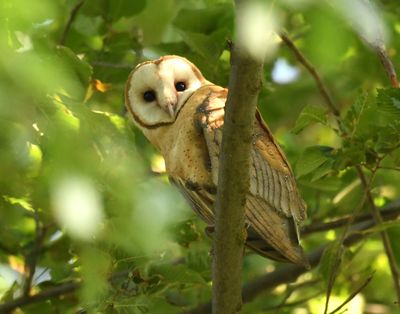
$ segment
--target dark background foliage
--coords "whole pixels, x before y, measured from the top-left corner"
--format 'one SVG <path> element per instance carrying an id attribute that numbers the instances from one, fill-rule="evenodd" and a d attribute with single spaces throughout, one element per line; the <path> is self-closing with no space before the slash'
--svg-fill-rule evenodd
<path id="1" fill-rule="evenodd" d="M 232 1 L 218 0 L 80 0 L 40 0 L 29 2 L 18 0 L 3 0 L 0 5 L 0 301 L 6 306 L 15 300 L 22 306 L 18 313 L 74 313 L 80 311 L 112 313 L 175 313 L 193 308 L 209 300 L 211 295 L 210 241 L 203 233 L 204 226 L 190 210 L 177 191 L 168 184 L 161 157 L 125 117 L 123 91 L 125 82 L 132 68 L 141 61 L 169 54 L 184 55 L 198 66 L 207 79 L 223 86 L 229 83 L 229 40 L 234 40 L 234 13 Z M 380 60 L 392 59 L 396 69 L 400 59 L 400 5 L 397 0 L 377 1 L 372 15 L 361 15 L 346 1 L 272 1 L 267 3 L 292 41 L 314 66 L 341 114 L 336 117 L 328 107 L 313 78 L 284 42 L 277 37 L 278 51 L 265 65 L 264 83 L 259 102 L 259 108 L 291 161 L 303 196 L 308 205 L 309 218 L 306 224 L 312 227 L 338 218 L 370 213 L 372 207 L 381 208 L 396 201 L 400 192 L 400 90 L 392 85 Z M 363 240 L 352 247 L 343 247 L 343 235 L 352 233 L 344 226 L 306 233 L 302 243 L 308 253 L 329 242 L 319 266 L 304 274 L 296 281 L 277 286 L 244 305 L 243 313 L 322 313 L 329 294 L 329 309 L 333 310 L 350 296 L 352 300 L 345 306 L 349 313 L 394 313 L 396 296 L 387 255 L 379 233 L 384 232 L 389 236 L 392 268 L 400 263 L 399 222 L 392 220 L 362 231 Z M 280 268 L 279 264 L 250 253 L 244 258 L 244 283 Z M 379 22 L 386 26 L 379 38 L 387 37 L 385 58 L 379 58 L 380 48 L 359 30 L 369 24 L 380 33 Z"/>

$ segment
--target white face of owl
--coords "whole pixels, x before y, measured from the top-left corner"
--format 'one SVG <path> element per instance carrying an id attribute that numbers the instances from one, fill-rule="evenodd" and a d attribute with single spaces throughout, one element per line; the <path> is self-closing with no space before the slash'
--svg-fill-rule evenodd
<path id="1" fill-rule="evenodd" d="M 199 70 L 190 62 L 184 58 L 176 56 L 166 56 L 154 61 L 150 61 L 139 64 L 132 72 L 126 85 L 125 96 L 126 105 L 136 123 L 141 127 L 155 127 L 174 122 L 178 113 L 191 94 L 207 82 L 204 78 Z"/>

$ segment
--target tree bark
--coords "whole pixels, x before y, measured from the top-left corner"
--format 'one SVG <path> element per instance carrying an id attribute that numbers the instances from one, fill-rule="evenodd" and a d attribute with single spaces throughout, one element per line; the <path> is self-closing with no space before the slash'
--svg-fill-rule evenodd
<path id="1" fill-rule="evenodd" d="M 246 235 L 244 223 L 244 208 L 249 185 L 250 153 L 253 126 L 258 96 L 261 85 L 262 62 L 253 59 L 239 47 L 234 45 L 231 52 L 231 68 L 228 97 L 225 109 L 225 113 L 219 172 L 218 186 L 216 206 L 216 214 L 214 241 L 213 274 L 213 289 L 212 312 L 220 314 L 226 313 L 230 314 L 239 312 L 242 306 L 241 287 L 241 281 L 242 265 Z"/>

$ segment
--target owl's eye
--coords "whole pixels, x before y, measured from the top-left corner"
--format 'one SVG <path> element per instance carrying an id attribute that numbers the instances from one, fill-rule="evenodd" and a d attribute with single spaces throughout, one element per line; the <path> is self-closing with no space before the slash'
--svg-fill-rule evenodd
<path id="1" fill-rule="evenodd" d="M 156 95 L 154 91 L 153 90 L 150 90 L 146 91 L 143 95 L 143 99 L 147 102 L 151 102 L 155 100 L 156 99 Z"/>
<path id="2" fill-rule="evenodd" d="M 175 87 L 177 91 L 184 91 L 186 89 L 186 85 L 185 83 L 180 81 L 180 82 L 175 83 Z"/>

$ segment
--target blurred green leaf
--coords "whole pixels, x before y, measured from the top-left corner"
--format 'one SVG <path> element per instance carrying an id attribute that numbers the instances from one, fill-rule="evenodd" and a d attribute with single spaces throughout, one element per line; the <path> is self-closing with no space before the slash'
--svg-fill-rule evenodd
<path id="1" fill-rule="evenodd" d="M 58 56 L 64 64 L 66 69 L 68 69 L 70 75 L 73 76 L 73 79 L 79 81 L 83 87 L 87 87 L 91 79 L 93 72 L 92 68 L 87 62 L 80 59 L 72 50 L 67 47 L 59 46 L 56 51 Z"/>
<path id="2" fill-rule="evenodd" d="M 388 229 L 395 227 L 398 227 L 400 224 L 400 220 L 393 220 L 395 221 L 390 221 L 381 223 L 378 225 L 370 228 L 363 231 L 362 234 L 375 233 L 381 232 Z"/>
<path id="3" fill-rule="evenodd" d="M 82 248 L 85 250 L 81 253 L 82 265 L 82 274 L 85 284 L 80 292 L 81 297 L 83 302 L 87 304 L 95 304 L 101 302 L 105 302 L 105 298 L 110 288 L 108 281 L 108 273 L 110 269 L 110 256 L 103 251 L 97 249 L 93 247 L 86 246 Z"/>
<path id="4" fill-rule="evenodd" d="M 191 220 L 187 220 L 182 222 L 171 227 L 170 231 L 174 240 L 181 245 L 185 247 L 187 247 L 193 242 L 199 239 L 200 237 L 200 233 L 197 229 L 195 224 Z"/>
<path id="5" fill-rule="evenodd" d="M 365 94 L 360 94 L 356 100 L 348 111 L 344 119 L 344 121 L 347 126 L 352 132 L 353 133 L 355 132 L 359 124 L 361 117 L 363 114 L 367 106 L 367 95 Z"/>
<path id="6" fill-rule="evenodd" d="M 301 156 L 299 158 L 296 163 L 296 175 L 299 177 L 306 175 L 315 170 L 329 160 L 330 154 L 332 151 L 332 147 L 320 146 L 313 146 L 305 149 Z"/>
<path id="7" fill-rule="evenodd" d="M 319 272 L 322 276 L 326 282 L 328 294 L 330 294 L 341 265 L 343 250 L 342 244 L 338 241 L 334 241 L 334 242 L 328 245 L 323 254 L 319 266 Z"/>
<path id="8" fill-rule="evenodd" d="M 210 35 L 218 29 L 222 27 L 223 28 L 228 28 L 232 29 L 233 23 L 233 6 L 229 3 L 221 3 L 221 4 L 202 9 L 192 10 L 194 9 L 183 9 L 179 11 L 173 22 L 174 25 L 182 31 L 186 33 L 201 33 L 206 35 Z"/>
<path id="9" fill-rule="evenodd" d="M 205 224 L 195 217 L 177 191 L 167 183 L 167 175 L 153 175 L 151 165 L 160 156 L 138 129 L 126 119 L 124 109 L 124 89 L 130 70 L 140 62 L 170 54 L 181 55 L 192 61 L 207 79 L 221 86 L 229 86 L 230 54 L 226 41 L 235 40 L 234 7 L 231 0 L 97 0 L 43 0 L 30 3 L 20 0 L 0 1 L 0 180 L 0 296 L 4 302 L 14 300 L 23 290 L 28 256 L 37 255 L 37 270 L 30 294 L 47 293 L 72 280 L 82 282 L 82 290 L 23 306 L 15 311 L 34 314 L 45 312 L 70 313 L 82 310 L 95 313 L 175 313 L 187 311 L 212 299 L 211 274 L 212 254 L 211 241 L 203 231 Z M 295 170 L 301 195 L 308 205 L 309 224 L 325 222 L 353 214 L 364 194 L 353 164 L 372 169 L 381 161 L 370 188 L 377 205 L 387 204 L 400 196 L 400 120 L 399 89 L 390 88 L 386 72 L 377 56 L 343 20 L 335 3 L 320 2 L 300 7 L 291 2 L 274 2 L 275 16 L 281 28 L 286 30 L 298 48 L 312 64 L 332 94 L 347 134 L 341 138 L 331 130 L 331 121 L 323 107 L 314 79 L 303 69 L 295 79 L 286 84 L 275 83 L 272 73 L 275 59 L 284 59 L 301 70 L 301 64 L 283 43 L 271 61 L 265 62 L 259 106 L 266 120 L 283 145 L 285 154 L 290 161 L 297 160 Z M 349 305 L 361 313 L 369 310 L 363 304 L 379 303 L 387 313 L 396 312 L 394 289 L 382 289 L 391 279 L 379 237 L 372 236 L 383 228 L 389 233 L 396 260 L 400 260 L 397 242 L 397 222 L 393 221 L 373 229 L 359 246 L 352 247 L 344 253 L 343 258 L 351 255 L 350 267 L 339 267 L 332 295 L 332 302 L 343 301 L 358 283 L 357 279 L 365 270 L 377 269 L 373 282 L 361 292 L 364 302 Z M 52 197 L 55 185 L 61 176 L 80 176 L 89 180 L 97 192 L 104 212 L 97 236 L 83 241 L 70 237 L 55 218 Z M 318 273 L 309 272 L 287 299 L 293 285 L 289 283 L 287 292 L 277 289 L 243 308 L 246 313 L 258 313 L 285 300 L 290 304 L 281 304 L 279 311 L 290 314 L 294 308 L 286 305 L 296 304 L 296 310 L 320 313 L 324 305 L 320 284 L 307 285 Z M 400 8 L 395 0 L 381 1 L 377 13 L 386 21 L 392 40 L 384 43 L 395 66 L 400 48 Z M 243 266 L 244 285 L 279 266 L 274 262 L 253 254 L 245 254 Z M 302 242 L 308 253 L 332 240 L 338 232 L 325 231 L 302 238 Z M 319 271 L 327 283 L 335 272 L 334 259 L 337 241 L 325 251 Z M 88 207 L 83 205 L 75 220 L 81 223 Z M 298 305 L 299 298 L 320 293 L 317 297 Z M 372 30 L 376 26 L 372 20 L 368 20 Z M 40 249 L 35 248 L 40 233 Z M 65 41 L 58 46 L 64 33 Z"/>
<path id="10" fill-rule="evenodd" d="M 172 267 L 169 265 L 157 265 L 152 267 L 149 274 L 154 274 L 161 275 L 162 279 L 172 285 L 177 284 L 188 284 L 193 285 L 200 284 L 204 284 L 205 280 L 196 272 L 190 269 L 184 265 L 176 265 Z"/>
<path id="11" fill-rule="evenodd" d="M 390 243 L 392 247 L 394 255 L 396 259 L 398 267 L 400 264 L 400 244 L 398 240 L 400 235 L 400 228 L 389 228 L 387 231 L 390 239 Z"/>
<path id="12" fill-rule="evenodd" d="M 384 112 L 394 116 L 396 119 L 400 119 L 400 89 L 398 88 L 388 88 L 386 89 L 379 89 L 378 91 L 377 102 L 378 108 Z"/>
<path id="13" fill-rule="evenodd" d="M 223 50 L 225 46 L 228 32 L 226 29 L 221 29 L 209 35 L 198 33 L 187 32 L 182 32 L 182 36 L 185 41 L 195 52 L 199 54 L 203 57 L 207 59 L 215 60 L 219 57 Z"/>
<path id="14" fill-rule="evenodd" d="M 306 105 L 308 106 L 304 107 L 297 120 L 295 126 L 291 131 L 296 134 L 300 132 L 305 128 L 311 124 L 314 123 L 320 123 L 324 125 L 328 124 L 327 123 L 326 110 L 323 108 L 310 105 Z"/>
<path id="15" fill-rule="evenodd" d="M 86 0 L 81 11 L 85 14 L 91 16 L 101 16 L 106 19 L 117 20 L 123 17 L 128 17 L 137 14 L 143 10 L 146 6 L 146 0 L 137 0 L 133 1 L 125 0 Z"/>
<path id="16" fill-rule="evenodd" d="M 311 181 L 309 180 L 306 181 L 306 177 L 300 181 L 302 185 L 306 186 L 312 189 L 313 189 L 314 192 L 318 191 L 331 192 L 336 192 L 340 187 L 342 183 L 340 178 L 336 177 L 327 177 Z"/>

